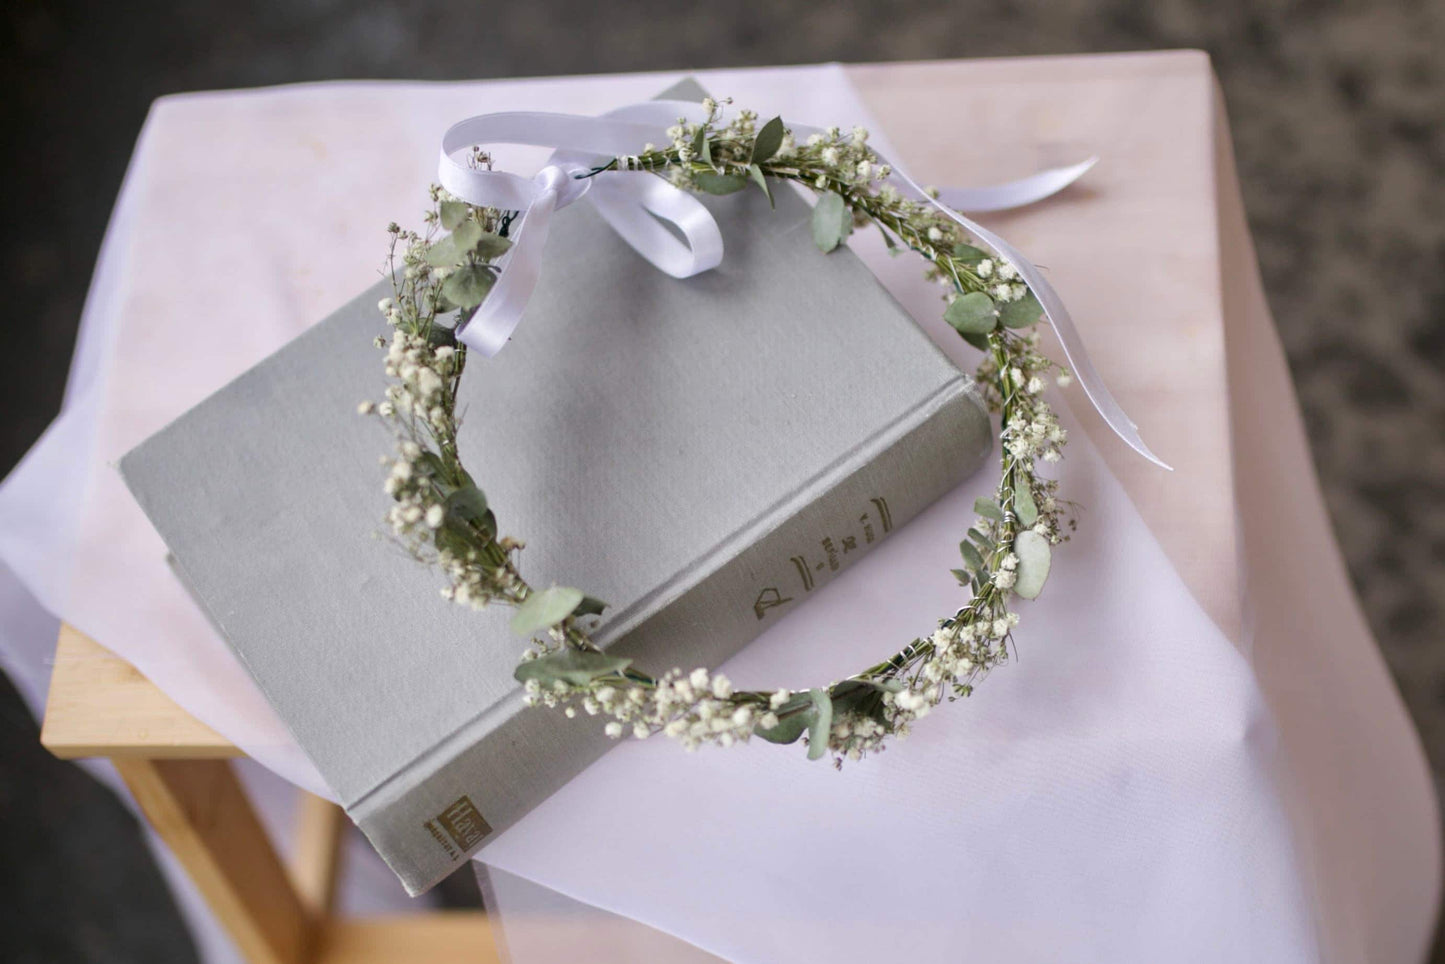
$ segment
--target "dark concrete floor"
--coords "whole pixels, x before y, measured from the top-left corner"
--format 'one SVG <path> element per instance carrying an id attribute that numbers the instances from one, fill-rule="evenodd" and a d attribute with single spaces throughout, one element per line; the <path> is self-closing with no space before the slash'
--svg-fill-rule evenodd
<path id="1" fill-rule="evenodd" d="M 1330 509 L 1369 617 L 1422 732 L 1438 774 L 1445 771 L 1445 273 L 1445 70 L 1445 3 L 1420 1 L 1202 0 L 931 0 L 872 4 L 775 0 L 765 4 L 587 3 L 576 0 L 514 0 L 509 4 L 314 0 L 174 4 L 11 1 L 4 10 L 0 80 L 6 131 L 0 271 L 11 297 L 0 356 L 0 470 L 7 469 L 37 437 L 58 406 L 81 303 L 108 212 L 147 106 L 157 96 L 174 91 L 336 78 L 468 78 L 843 60 L 857 61 L 1195 47 L 1211 52 L 1230 106 L 1245 197 L 1269 293 L 1299 390 Z M 82 772 L 44 757 L 13 693 L 0 690 L 0 961 L 190 961 L 195 957 L 127 814 Z"/>

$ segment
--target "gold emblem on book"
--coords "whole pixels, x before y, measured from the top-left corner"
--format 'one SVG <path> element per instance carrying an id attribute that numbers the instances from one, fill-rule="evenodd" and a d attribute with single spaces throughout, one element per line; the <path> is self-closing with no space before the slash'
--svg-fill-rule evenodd
<path id="1" fill-rule="evenodd" d="M 468 796 L 462 795 L 433 820 L 426 822 L 425 827 L 448 851 L 453 858 L 460 857 L 440 834 L 438 827 L 445 833 L 463 854 L 491 833 L 491 828 L 483 818 Z"/>
<path id="2" fill-rule="evenodd" d="M 821 559 L 811 562 L 806 554 L 792 555 L 788 560 L 795 571 L 803 593 L 810 593 L 816 587 L 815 572 L 840 570 L 842 563 L 841 557 L 858 550 L 858 533 L 851 529 L 834 538 L 834 534 L 824 534 L 819 541 Z M 891 513 L 885 498 L 880 496 L 869 499 L 872 508 L 859 516 L 858 520 L 864 545 L 871 544 L 878 538 L 874 526 L 875 520 L 885 534 L 892 530 Z M 783 595 L 783 590 L 775 585 L 765 587 L 758 593 L 752 608 L 759 621 L 764 618 L 768 610 L 780 607 L 792 601 L 796 597 Z"/>

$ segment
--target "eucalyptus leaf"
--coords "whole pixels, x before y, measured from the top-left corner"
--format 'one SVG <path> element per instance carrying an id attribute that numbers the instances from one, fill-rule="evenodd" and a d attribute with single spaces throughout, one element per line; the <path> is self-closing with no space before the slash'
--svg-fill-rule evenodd
<path id="1" fill-rule="evenodd" d="M 959 244 L 954 246 L 951 253 L 954 258 L 965 262 L 974 263 L 993 258 L 992 254 L 985 250 L 972 245 L 964 244 Z"/>
<path id="2" fill-rule="evenodd" d="M 983 558 L 976 547 L 966 540 L 959 543 L 960 553 L 966 564 L 971 570 L 977 570 L 983 566 Z"/>
<path id="3" fill-rule="evenodd" d="M 960 585 L 969 585 L 973 580 L 973 574 L 963 569 L 954 568 L 949 570 L 953 574 Z"/>
<path id="4" fill-rule="evenodd" d="M 994 543 L 992 539 L 975 528 L 970 527 L 967 531 L 966 535 L 981 547 L 987 549 L 993 547 Z"/>
<path id="5" fill-rule="evenodd" d="M 608 655 L 604 653 L 570 649 L 519 663 L 514 672 L 514 679 L 523 683 L 533 679 L 545 684 L 558 680 L 577 686 L 584 686 L 601 677 L 612 675 L 619 675 L 631 665 L 632 660 Z"/>
<path id="6" fill-rule="evenodd" d="M 692 153 L 710 167 L 713 163 L 711 152 L 710 141 L 707 136 L 707 129 L 703 126 L 699 126 L 694 135 L 692 145 Z"/>
<path id="7" fill-rule="evenodd" d="M 488 539 L 495 539 L 497 534 L 497 527 L 496 518 L 492 510 L 488 509 L 479 522 L 478 526 Z M 467 480 L 471 481 L 469 475 Z"/>
<path id="8" fill-rule="evenodd" d="M 1021 523 L 1026 527 L 1032 527 L 1038 518 L 1038 510 L 1032 495 L 1031 488 L 1027 483 L 1016 485 L 1014 495 L 1014 510 Z"/>
<path id="9" fill-rule="evenodd" d="M 712 171 L 702 171 L 694 175 L 694 180 L 697 186 L 706 193 L 716 195 L 725 195 L 734 193 L 746 187 L 748 183 L 748 179 L 742 176 L 733 174 L 723 174 Z"/>
<path id="10" fill-rule="evenodd" d="M 449 346 L 456 346 L 455 329 L 433 323 L 428 330 L 427 343 L 430 347 Z"/>
<path id="11" fill-rule="evenodd" d="M 431 244 L 428 248 L 425 255 L 425 261 L 429 264 L 436 267 L 446 267 L 461 263 L 464 258 L 463 252 L 459 251 L 450 234 Z"/>
<path id="12" fill-rule="evenodd" d="M 581 591 L 573 588 L 555 586 L 544 590 L 533 591 L 517 609 L 511 621 L 511 629 L 519 635 L 529 636 L 560 623 L 573 613 L 582 602 L 584 595 Z"/>
<path id="13" fill-rule="evenodd" d="M 990 346 L 987 335 L 974 333 L 960 332 L 961 337 L 970 345 L 981 351 L 988 351 Z"/>
<path id="14" fill-rule="evenodd" d="M 756 726 L 753 732 L 763 739 L 776 744 L 790 744 L 796 741 L 811 725 L 817 713 L 808 694 L 798 694 L 774 711 L 779 717 L 778 725 L 771 728 Z"/>
<path id="15" fill-rule="evenodd" d="M 1005 303 L 1000 311 L 1000 321 L 1006 328 L 1025 328 L 1038 323 L 1042 315 L 1043 308 L 1031 290 L 1022 299 Z"/>
<path id="16" fill-rule="evenodd" d="M 1031 529 L 1019 533 L 1014 542 L 1014 553 L 1019 559 L 1013 591 L 1025 599 L 1034 599 L 1039 595 L 1049 574 L 1051 559 L 1051 549 L 1047 538 Z"/>
<path id="17" fill-rule="evenodd" d="M 751 160 L 755 164 L 760 164 L 775 155 L 781 146 L 785 135 L 785 129 L 781 117 L 775 117 L 765 123 L 756 136 L 753 147 Z"/>
<path id="18" fill-rule="evenodd" d="M 473 264 L 459 267 L 444 280 L 442 287 L 443 295 L 462 308 L 471 308 L 481 304 L 494 284 L 495 278 L 493 271 L 482 265 Z"/>
<path id="19" fill-rule="evenodd" d="M 489 261 L 496 259 L 509 250 L 513 244 L 511 240 L 489 232 L 483 232 L 471 248 L 472 252 L 482 259 Z"/>
<path id="20" fill-rule="evenodd" d="M 463 264 L 484 233 L 480 225 L 473 221 L 467 220 L 460 223 L 451 234 L 435 242 L 429 247 L 425 256 L 427 263 L 437 267 L 445 267 Z"/>
<path id="21" fill-rule="evenodd" d="M 988 497 L 980 497 L 975 500 L 974 511 L 979 515 L 992 520 L 1000 522 L 1004 521 L 1005 515 L 996 501 Z"/>
<path id="22" fill-rule="evenodd" d="M 944 314 L 945 320 L 960 333 L 973 334 L 986 334 L 996 328 L 999 317 L 999 311 L 991 298 L 983 292 L 970 292 L 957 298 L 949 304 Z"/>
<path id="23" fill-rule="evenodd" d="M 832 722 L 832 700 L 823 689 L 814 688 L 808 692 L 814 709 L 808 728 L 809 742 L 808 759 L 813 760 L 819 759 L 827 755 Z"/>
<path id="24" fill-rule="evenodd" d="M 488 509 L 487 499 L 483 491 L 472 483 L 458 487 L 448 494 L 444 503 L 444 524 L 464 532 L 474 527 L 479 528 L 483 526 Z"/>
<path id="25" fill-rule="evenodd" d="M 438 551 L 446 551 L 460 559 L 467 558 L 472 548 L 472 544 L 467 537 L 452 529 L 444 527 L 433 532 L 433 540 Z"/>
<path id="26" fill-rule="evenodd" d="M 440 205 L 440 224 L 446 231 L 453 231 L 466 219 L 469 213 L 469 205 L 460 201 L 443 201 Z"/>
<path id="27" fill-rule="evenodd" d="M 812 215 L 812 231 L 814 240 L 819 249 L 826 253 L 832 251 L 848 236 L 852 226 L 852 217 L 842 197 L 835 192 L 829 191 L 821 195 L 814 207 Z"/>
<path id="28" fill-rule="evenodd" d="M 752 179 L 764 193 L 768 199 L 771 207 L 775 207 L 773 196 L 766 177 L 757 163 L 753 163 L 749 165 L 749 174 Z"/>
<path id="29" fill-rule="evenodd" d="M 468 220 L 463 222 L 456 227 L 449 236 L 458 251 L 464 253 L 473 249 L 484 233 L 483 228 L 477 222 Z"/>
<path id="30" fill-rule="evenodd" d="M 897 692 L 903 687 L 896 681 L 855 680 L 843 681 L 832 688 L 831 695 L 834 718 L 849 713 L 870 717 L 883 724 L 886 718 L 884 696 L 890 692 Z"/>

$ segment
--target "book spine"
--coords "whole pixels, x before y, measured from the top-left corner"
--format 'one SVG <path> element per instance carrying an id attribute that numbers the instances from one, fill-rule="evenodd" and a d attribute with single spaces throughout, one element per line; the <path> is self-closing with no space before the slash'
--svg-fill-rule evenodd
<path id="1" fill-rule="evenodd" d="M 980 468 L 993 446 L 989 421 L 968 380 L 960 375 L 746 528 L 734 534 L 639 607 L 625 621 L 605 626 L 597 639 L 610 651 L 659 672 L 670 667 L 718 666 L 791 609 L 803 603 L 874 546 Z M 348 811 L 412 894 L 422 893 L 463 863 L 491 837 L 524 816 L 613 745 L 595 718 L 532 710 L 524 706 L 518 697 L 500 702 L 351 807 Z"/>

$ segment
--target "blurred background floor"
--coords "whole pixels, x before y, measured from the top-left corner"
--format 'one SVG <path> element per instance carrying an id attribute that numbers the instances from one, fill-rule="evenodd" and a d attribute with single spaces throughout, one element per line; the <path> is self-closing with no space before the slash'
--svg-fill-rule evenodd
<path id="1" fill-rule="evenodd" d="M 1425 740 L 1440 786 L 1445 769 L 1445 363 L 1445 75 L 1445 4 L 1438 2 L 1131 0 L 937 0 L 864 4 L 776 0 L 763 4 L 590 3 L 583 0 L 515 0 L 509 3 L 291 1 L 186 4 L 11 1 L 0 16 L 5 129 L 0 270 L 10 298 L 0 359 L 0 473 L 9 470 L 57 412 L 82 303 L 103 229 L 148 104 L 167 92 L 341 78 L 452 79 L 818 62 L 950 58 L 1190 47 L 1210 52 L 1228 100 L 1245 199 L 1272 307 L 1292 368 L 1332 517 L 1372 625 Z M 19 962 L 189 962 L 197 958 L 128 813 L 82 771 L 47 757 L 11 687 L 0 687 L 0 960 Z"/>

